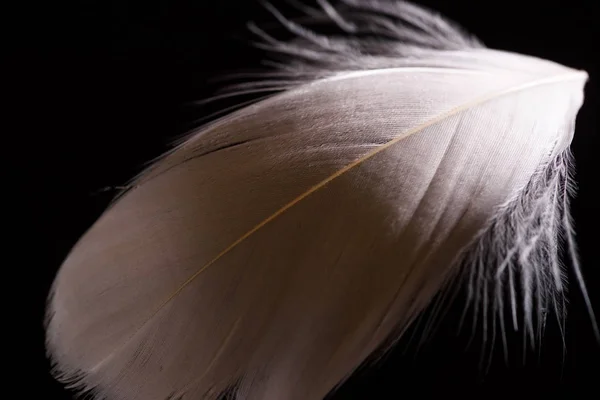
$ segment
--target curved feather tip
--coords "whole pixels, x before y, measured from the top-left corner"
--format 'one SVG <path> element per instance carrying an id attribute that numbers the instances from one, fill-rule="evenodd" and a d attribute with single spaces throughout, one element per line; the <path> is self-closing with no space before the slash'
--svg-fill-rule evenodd
<path id="1" fill-rule="evenodd" d="M 197 130 L 135 179 L 74 247 L 57 274 L 48 305 L 47 344 L 58 378 L 97 397 L 118 400 L 215 399 L 230 388 L 235 399 L 321 399 L 378 350 L 394 341 L 455 277 L 466 283 L 474 311 L 487 319 L 503 321 L 505 316 L 534 338 L 547 309 L 563 315 L 565 285 L 560 248 L 566 245 L 583 290 L 568 210 L 571 162 L 568 150 L 587 75 L 549 61 L 485 48 L 481 43 L 438 15 L 406 2 L 343 0 L 335 7 L 323 0 L 313 6 L 299 5 L 315 26 L 311 29 L 289 19 L 267 4 L 276 19 L 298 37 L 286 43 L 251 25 L 260 46 L 274 53 L 278 68 L 255 81 L 231 86 L 229 92 L 280 92 Z M 318 28 L 324 23 L 337 27 L 338 34 L 321 35 Z"/>

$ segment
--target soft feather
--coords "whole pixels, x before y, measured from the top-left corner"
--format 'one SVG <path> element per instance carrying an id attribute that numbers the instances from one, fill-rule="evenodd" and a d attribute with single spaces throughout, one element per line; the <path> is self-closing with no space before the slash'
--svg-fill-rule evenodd
<path id="1" fill-rule="evenodd" d="M 136 178 L 75 246 L 58 272 L 49 301 L 47 339 L 58 377 L 74 387 L 107 399 L 214 399 L 233 386 L 236 399 L 321 399 L 378 349 L 391 345 L 453 277 L 463 274 L 478 312 L 502 314 L 508 309 L 517 327 L 523 324 L 532 335 L 537 314 L 551 307 L 562 313 L 563 279 L 560 258 L 561 239 L 574 248 L 568 213 L 569 144 L 573 134 L 575 116 L 582 103 L 586 73 L 532 57 L 491 50 L 436 15 L 406 2 L 344 0 L 338 8 L 320 0 L 321 9 L 302 7 L 317 23 L 327 17 L 340 28 L 341 36 L 322 36 L 271 11 L 299 39 L 283 43 L 255 27 L 265 48 L 287 56 L 284 66 L 257 82 L 234 86 L 232 90 L 286 90 L 199 129 Z"/>

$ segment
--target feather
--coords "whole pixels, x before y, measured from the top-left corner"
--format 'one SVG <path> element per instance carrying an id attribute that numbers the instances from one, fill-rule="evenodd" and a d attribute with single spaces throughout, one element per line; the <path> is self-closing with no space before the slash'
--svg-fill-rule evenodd
<path id="1" fill-rule="evenodd" d="M 340 31 L 326 36 L 288 19 L 268 4 L 267 8 L 297 39 L 284 43 L 251 24 L 260 46 L 275 54 L 276 71 L 263 75 L 260 80 L 230 87 L 230 94 L 246 91 L 280 92 L 230 114 L 193 132 L 133 180 L 73 248 L 57 274 L 48 302 L 47 345 L 59 380 L 99 398 L 119 400 L 215 399 L 229 390 L 237 400 L 321 399 L 366 360 L 391 346 L 452 279 L 466 283 L 472 308 L 485 321 L 507 316 L 534 339 L 540 316 L 552 308 L 562 317 L 565 288 L 560 249 L 565 243 L 589 305 L 576 257 L 568 207 L 571 160 L 568 150 L 588 74 L 546 60 L 490 49 L 435 13 L 406 2 L 344 0 L 337 6 L 318 0 L 318 8 L 300 5 L 316 26 L 328 23 Z"/>

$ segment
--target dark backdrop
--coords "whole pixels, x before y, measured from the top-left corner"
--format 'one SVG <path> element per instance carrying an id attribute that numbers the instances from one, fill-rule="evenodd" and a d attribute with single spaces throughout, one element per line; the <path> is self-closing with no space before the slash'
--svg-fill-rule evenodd
<path id="1" fill-rule="evenodd" d="M 42 320 L 45 297 L 54 274 L 72 245 L 108 204 L 114 192 L 102 188 L 121 184 L 141 169 L 144 163 L 164 151 L 170 141 L 195 126 L 197 119 L 229 104 L 201 107 L 191 104 L 212 94 L 219 85 L 211 80 L 226 73 L 257 67 L 264 55 L 249 45 L 250 35 L 243 26 L 247 20 L 272 21 L 258 2 L 229 0 L 145 1 L 80 0 L 65 2 L 20 2 L 19 8 L 6 13 L 9 28 L 8 44 L 4 51 L 11 72 L 5 75 L 10 90 L 8 119 L 17 118 L 17 124 L 3 132 L 5 141 L 17 139 L 17 145 L 5 145 L 4 152 L 10 162 L 9 173 L 18 180 L 16 186 L 6 185 L 3 194 L 23 207 L 17 228 L 18 270 L 26 275 L 7 287 L 7 293 L 19 293 L 7 307 L 18 315 L 11 329 L 25 342 L 17 347 L 16 376 L 25 382 L 5 380 L 7 394 L 17 388 L 23 398 L 68 399 L 70 395 L 48 376 L 48 363 L 44 356 Z M 572 398 L 584 398 L 583 390 L 599 391 L 596 380 L 600 378 L 599 347 L 594 338 L 580 293 L 572 284 L 564 354 L 556 325 L 549 324 L 547 339 L 541 351 L 520 352 L 518 336 L 512 339 L 516 356 L 505 362 L 500 348 L 495 350 L 489 368 L 480 369 L 481 345 L 476 338 L 469 346 L 469 332 L 456 336 L 450 322 L 440 328 L 430 342 L 416 352 L 414 342 L 404 341 L 401 347 L 409 350 L 393 352 L 380 366 L 358 374 L 342 387 L 334 399 L 391 399 L 433 395 L 492 398 L 509 395 L 517 398 L 549 396 L 562 389 Z M 588 71 L 591 77 L 586 89 L 586 102 L 580 113 L 573 147 L 577 163 L 577 180 L 581 186 L 573 207 L 583 268 L 594 305 L 600 311 L 600 274 L 598 268 L 596 220 L 598 204 L 594 183 L 598 183 L 596 158 L 597 64 L 596 17 L 593 0 L 497 1 L 455 0 L 449 1 L 421 0 L 422 4 L 435 8 L 476 34 L 490 47 L 531 54 Z M 295 15 L 282 1 L 272 1 L 275 5 Z"/>

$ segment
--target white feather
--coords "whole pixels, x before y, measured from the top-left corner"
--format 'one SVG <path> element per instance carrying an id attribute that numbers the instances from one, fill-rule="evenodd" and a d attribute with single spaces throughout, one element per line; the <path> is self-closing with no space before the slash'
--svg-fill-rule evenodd
<path id="1" fill-rule="evenodd" d="M 373 353 L 401 333 L 457 273 L 465 273 L 472 299 L 482 312 L 510 310 L 518 327 L 517 313 L 531 334 L 537 314 L 553 306 L 560 310 L 563 281 L 559 257 L 561 231 L 573 248 L 567 205 L 568 149 L 587 74 L 548 61 L 487 49 L 441 18 L 408 3 L 345 0 L 339 9 L 322 0 L 323 15 L 306 8 L 316 20 L 331 18 L 347 37 L 324 37 L 288 20 L 273 9 L 275 16 L 300 38 L 297 42 L 283 43 L 255 28 L 266 48 L 295 57 L 270 79 L 242 89 L 289 89 L 200 129 L 150 167 L 130 186 L 78 242 L 59 271 L 49 300 L 47 342 L 59 377 L 78 389 L 90 391 L 98 397 L 119 400 L 214 399 L 233 386 L 236 399 L 321 399 Z M 361 33 L 378 34 L 378 39 L 359 39 Z"/>

